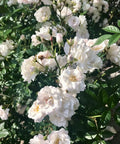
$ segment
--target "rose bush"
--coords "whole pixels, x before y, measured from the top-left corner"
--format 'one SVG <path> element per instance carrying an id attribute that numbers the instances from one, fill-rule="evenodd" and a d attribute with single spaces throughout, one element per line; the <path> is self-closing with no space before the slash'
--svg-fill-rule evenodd
<path id="1" fill-rule="evenodd" d="M 1 0 L 0 5 L 0 109 L 0 143 L 9 144 L 19 143 L 32 144 L 68 144 L 72 143 L 77 144 L 111 144 L 119 143 L 118 138 L 120 134 L 120 115 L 119 111 L 120 107 L 120 78 L 119 71 L 120 61 L 119 30 L 120 24 L 113 20 L 112 16 L 117 17 L 116 12 L 117 14 L 118 9 L 112 11 L 111 2 L 106 0 L 94 0 L 92 1 L 86 0 L 17 0 Z M 106 36 L 98 38 L 100 36 L 104 33 L 101 28 L 113 24 L 117 27 L 109 28 L 103 28 L 108 32 L 116 33 L 113 35 L 109 34 Z M 115 6 L 117 9 L 117 4 Z"/>

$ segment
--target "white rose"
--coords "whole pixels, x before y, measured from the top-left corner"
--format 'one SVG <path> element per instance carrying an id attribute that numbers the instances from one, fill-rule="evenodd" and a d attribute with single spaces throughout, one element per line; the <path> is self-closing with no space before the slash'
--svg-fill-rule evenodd
<path id="1" fill-rule="evenodd" d="M 32 45 L 35 46 L 39 45 L 41 42 L 38 40 L 36 35 L 32 35 L 31 37 L 32 41 Z"/>
<path id="2" fill-rule="evenodd" d="M 28 59 L 24 59 L 23 63 L 22 61 L 21 70 L 22 78 L 23 78 L 25 82 L 26 80 L 29 84 L 30 83 L 32 79 L 34 82 L 35 77 L 37 76 L 40 71 L 44 71 L 44 67 L 39 64 L 40 63 L 35 62 L 35 57 L 33 56 L 29 57 Z"/>
<path id="3" fill-rule="evenodd" d="M 61 100 L 62 96 L 61 98 L 62 93 L 60 88 L 58 88 L 51 86 L 45 86 L 45 87 L 41 89 L 38 93 L 38 98 L 37 98 L 39 102 L 39 103 L 41 106 L 43 110 L 46 114 L 48 114 L 55 111 L 61 107 Z"/>
<path id="4" fill-rule="evenodd" d="M 89 37 L 89 33 L 86 27 L 82 26 L 81 25 L 76 33 L 76 36 L 83 39 L 88 39 Z"/>
<path id="5" fill-rule="evenodd" d="M 50 26 L 44 25 L 38 30 L 40 31 L 36 31 L 36 36 L 40 37 L 42 39 L 40 40 L 44 40 L 44 39 L 49 41 L 51 39 L 50 30 Z"/>
<path id="6" fill-rule="evenodd" d="M 49 144 L 70 144 L 70 138 L 68 134 L 68 131 L 66 131 L 62 128 L 58 131 L 52 131 L 50 135 L 48 135 L 48 138 Z"/>
<path id="7" fill-rule="evenodd" d="M 89 39 L 88 41 L 87 39 L 86 45 L 90 47 L 91 47 L 91 49 L 97 53 L 98 53 L 104 50 L 107 46 L 107 42 L 103 42 L 100 44 L 93 47 L 92 47 L 95 43 L 97 40 L 98 39 Z"/>
<path id="8" fill-rule="evenodd" d="M 112 62 L 119 66 L 120 66 L 120 46 L 119 46 L 115 44 L 114 44 L 110 46 L 110 49 L 108 49 L 107 58 L 108 59 L 112 60 L 110 61 Z"/>
<path id="9" fill-rule="evenodd" d="M 4 108 L 3 110 L 1 105 L 0 107 L 0 118 L 3 120 L 7 120 L 8 119 L 9 109 L 4 110 Z"/>
<path id="10" fill-rule="evenodd" d="M 70 8 L 64 6 L 64 8 L 63 6 L 61 13 L 58 9 L 57 12 L 57 14 L 61 16 L 63 18 L 71 15 L 72 14 L 72 10 L 71 12 Z"/>
<path id="11" fill-rule="evenodd" d="M 50 58 L 52 57 L 52 54 L 48 51 L 43 51 L 45 52 L 40 52 L 36 55 L 37 59 L 38 62 L 45 67 L 47 66 L 48 68 L 53 70 L 56 66 L 56 63 L 54 58 Z"/>
<path id="12" fill-rule="evenodd" d="M 76 37 L 74 39 L 74 44 L 72 44 L 72 46 L 70 48 L 69 55 L 73 58 L 77 60 L 76 62 L 75 60 L 75 64 L 80 67 L 83 71 L 84 72 L 86 73 L 88 71 L 94 71 L 92 70 L 101 68 L 103 63 L 102 62 L 101 58 L 97 56 L 96 52 L 90 49 L 92 48 L 88 47 L 83 39 L 78 39 L 80 38 Z"/>
<path id="13" fill-rule="evenodd" d="M 28 111 L 28 117 L 34 120 L 34 122 L 41 122 L 44 118 L 46 115 L 46 114 L 43 110 L 42 112 L 41 106 L 42 105 L 40 105 L 38 100 L 36 100 L 36 102 L 35 100 L 33 104 Z"/>
<path id="14" fill-rule="evenodd" d="M 28 117 L 34 119 L 35 122 L 41 122 L 45 116 L 55 112 L 56 111 L 60 108 L 62 103 L 61 102 L 61 92 L 60 88 L 56 88 L 51 86 L 45 86 L 45 87 L 41 89 L 38 93 L 38 97 L 36 101 L 34 102 L 32 106 L 29 110 L 28 113 Z"/>
<path id="15" fill-rule="evenodd" d="M 56 58 L 58 63 L 60 67 L 61 68 L 67 64 L 67 57 L 66 56 L 56 55 Z"/>
<path id="16" fill-rule="evenodd" d="M 6 42 L 4 42 L 0 43 L 0 59 L 4 59 L 4 57 L 6 57 L 10 52 L 10 51 L 14 49 L 13 42 L 12 40 L 6 40 Z"/>
<path id="17" fill-rule="evenodd" d="M 49 144 L 48 140 L 44 140 L 44 139 L 43 135 L 39 134 L 37 135 L 35 135 L 31 140 L 30 138 L 29 144 Z"/>
<path id="18" fill-rule="evenodd" d="M 60 76 L 58 77 L 60 85 L 62 88 L 62 89 L 67 91 L 71 93 L 79 93 L 80 91 L 84 91 L 86 86 L 84 82 L 85 78 L 85 76 L 82 71 L 81 71 L 79 67 L 75 68 L 77 69 L 71 69 L 69 68 L 65 69 L 62 71 Z"/>
<path id="19" fill-rule="evenodd" d="M 80 0 L 66 0 L 66 2 L 69 6 L 70 7 L 72 8 L 73 13 L 79 10 L 80 10 L 81 6 L 81 4 Z"/>
<path id="20" fill-rule="evenodd" d="M 51 13 L 50 8 L 45 6 L 44 6 L 40 8 L 35 12 L 35 14 L 34 15 L 37 21 L 40 22 L 44 22 L 50 19 Z"/>
<path id="21" fill-rule="evenodd" d="M 56 111 L 55 112 L 50 114 L 49 117 L 51 122 L 55 125 L 59 127 L 64 126 L 62 127 L 67 127 L 68 125 L 68 121 L 72 119 L 70 118 L 75 114 L 75 110 L 77 110 L 79 106 L 79 102 L 78 99 L 71 94 L 65 93 L 63 93 L 62 96 L 62 104 L 60 108 Z"/>
<path id="22" fill-rule="evenodd" d="M 67 21 L 68 25 L 76 31 L 77 30 L 78 30 L 80 22 L 80 21 L 79 17 L 75 16 L 70 16 L 72 17 L 69 17 Z"/>

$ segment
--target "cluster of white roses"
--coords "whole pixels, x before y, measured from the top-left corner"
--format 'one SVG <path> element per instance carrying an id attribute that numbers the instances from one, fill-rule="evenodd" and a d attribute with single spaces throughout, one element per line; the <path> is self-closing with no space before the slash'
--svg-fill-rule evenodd
<path id="1" fill-rule="evenodd" d="M 52 131 L 50 135 L 48 135 L 47 140 L 44 140 L 43 134 L 42 136 L 41 134 L 35 135 L 31 140 L 30 138 L 29 144 L 70 144 L 70 137 L 68 136 L 68 132 L 66 131 L 62 128 L 58 131 Z"/>
<path id="2" fill-rule="evenodd" d="M 49 86 L 45 86 L 45 87 L 41 89 L 38 93 L 38 95 L 37 99 L 33 104 L 31 108 L 29 109 L 28 113 L 28 117 L 34 119 L 35 122 L 41 122 L 46 115 L 49 115 L 50 121 L 55 125 L 59 127 L 64 126 L 62 127 L 66 127 L 68 124 L 68 119 L 69 121 L 74 114 L 76 109 L 78 109 L 79 105 L 79 101 L 71 94 L 65 93 L 67 92 L 62 91 L 62 89 L 58 87 Z"/>
<path id="3" fill-rule="evenodd" d="M 44 51 L 40 51 L 37 55 L 29 57 L 28 59 L 24 59 L 21 66 L 21 74 L 23 79 L 29 83 L 34 80 L 39 73 L 43 73 L 47 70 L 55 70 L 60 72 L 57 73 L 58 79 L 58 87 L 46 86 L 38 92 L 38 96 L 28 111 L 28 117 L 34 120 L 34 122 L 40 122 L 47 116 L 49 116 L 50 122 L 59 127 L 68 127 L 68 122 L 75 113 L 79 106 L 79 102 L 76 96 L 80 92 L 85 90 L 86 86 L 85 84 L 86 72 L 92 72 L 93 70 L 102 68 L 103 64 L 102 60 L 98 55 L 98 53 L 107 50 L 107 58 L 111 60 L 114 63 L 120 66 L 120 46 L 114 44 L 108 49 L 106 48 L 108 44 L 108 39 L 101 44 L 93 47 L 93 46 L 97 39 L 89 39 L 89 33 L 87 29 L 87 21 L 85 15 L 79 15 L 79 10 L 86 11 L 90 15 L 92 15 L 92 19 L 96 22 L 98 22 L 100 18 L 100 13 L 102 9 L 105 14 L 108 10 L 109 6 L 107 1 L 103 0 L 95 0 L 91 1 L 87 0 L 28 0 L 9 0 L 8 5 L 10 6 L 17 3 L 24 4 L 43 3 L 42 7 L 37 10 L 34 15 L 38 23 L 40 23 L 40 28 L 31 37 L 32 41 L 32 45 L 36 46 L 44 42 L 49 42 L 53 43 L 53 38 L 55 38 L 56 42 L 59 46 L 59 47 L 64 49 L 65 56 L 58 55 L 57 53 L 53 54 L 53 49 Z M 34 136 L 34 138 L 30 140 L 29 144 L 35 144 L 39 143 L 46 144 L 70 144 L 70 139 L 67 132 L 63 128 L 58 131 L 53 131 L 48 137 L 46 141 L 41 134 Z M 0 59 L 4 59 L 10 52 L 13 48 L 13 41 L 9 40 L 5 40 L 7 41 L 0 44 Z M 8 109 L 4 110 L 3 111 L 2 106 L 0 106 L 0 116 L 2 120 L 6 120 L 8 116 Z M 71 38 L 64 41 L 65 37 L 67 34 L 67 30 L 66 26 L 72 29 L 75 35 L 75 36 Z M 52 10 L 54 10 L 56 16 L 60 23 L 61 24 L 56 24 L 51 17 L 52 17 Z M 53 8 L 51 11 L 51 7 Z"/>
<path id="4" fill-rule="evenodd" d="M 44 117 L 48 115 L 51 122 L 55 125 L 59 127 L 63 126 L 64 127 L 68 126 L 68 122 L 75 113 L 79 106 L 79 102 L 76 97 L 77 93 L 80 93 L 80 91 L 84 91 L 86 86 L 84 81 L 86 77 L 85 75 L 87 72 L 91 72 L 95 69 L 101 69 L 103 64 L 101 58 L 97 54 L 102 51 L 106 48 L 107 42 L 105 42 L 100 45 L 93 47 L 91 46 L 95 43 L 96 39 L 92 40 L 89 40 L 89 34 L 87 28 L 87 24 L 86 17 L 82 15 L 76 16 L 76 12 L 81 8 L 81 5 L 84 5 L 84 11 L 86 5 L 87 10 L 91 8 L 90 3 L 87 1 L 74 0 L 70 1 L 70 0 L 65 1 L 61 0 L 59 1 L 55 0 L 54 2 L 49 0 L 50 1 L 42 1 L 45 6 L 40 7 L 35 13 L 34 15 L 36 19 L 41 25 L 38 31 L 34 32 L 37 34 L 32 35 L 31 40 L 32 38 L 32 45 L 36 46 L 43 42 L 51 41 L 51 46 L 53 42 L 52 39 L 55 38 L 58 44 L 62 43 L 61 48 L 64 48 L 65 55 L 62 56 L 56 53 L 54 56 L 53 51 L 40 51 L 36 56 L 32 56 L 29 58 L 24 60 L 21 67 L 21 73 L 24 80 L 30 83 L 40 72 L 44 72 L 49 69 L 54 70 L 58 70 L 58 68 L 60 72 L 58 75 L 58 81 L 59 87 L 47 86 L 43 88 L 38 92 L 38 96 L 36 100 L 31 107 L 28 112 L 28 117 L 34 119 L 35 122 L 41 122 L 44 118 Z M 63 38 L 67 33 L 66 26 L 71 28 L 75 33 L 75 38 L 69 39 L 64 43 Z M 55 13 L 56 13 L 57 17 L 61 22 L 61 25 L 59 24 L 55 25 L 55 22 L 51 18 L 51 9 L 50 5 L 52 5 Z M 93 1 L 93 5 L 98 9 L 99 3 L 98 1 Z M 104 2 L 105 1 L 101 0 L 101 9 Z M 24 5 L 26 3 L 23 1 Z M 64 27 L 62 24 L 64 22 Z"/>
<path id="5" fill-rule="evenodd" d="M 7 40 L 4 42 L 0 43 L 0 60 L 3 60 L 10 52 L 10 51 L 14 49 L 14 45 L 13 47 L 14 42 L 11 40 Z"/>
<path id="6" fill-rule="evenodd" d="M 53 5 L 54 9 L 56 10 L 58 15 L 59 15 L 63 18 L 72 14 L 73 12 L 73 14 L 81 9 L 81 10 L 86 11 L 90 15 L 92 15 L 92 19 L 94 22 L 98 22 L 100 18 L 100 13 L 102 12 L 106 13 L 108 11 L 109 7 L 108 2 L 104 0 L 95 0 L 91 1 L 87 0 L 9 0 L 8 3 L 9 6 L 19 3 L 20 4 L 24 4 L 41 3 L 41 2 L 45 5 Z M 36 14 L 40 12 L 40 11 L 45 11 L 50 12 L 49 10 L 44 7 L 44 9 L 45 10 L 41 9 L 35 14 L 38 15 Z M 79 21 L 76 19 L 78 19 L 77 17 L 74 17 L 70 19 L 72 20 Z M 47 18 L 45 13 L 45 15 L 43 15 L 44 19 L 44 20 L 49 18 L 49 17 Z M 40 17 L 39 19 L 41 19 Z"/>
<path id="7" fill-rule="evenodd" d="M 2 105 L 0 105 L 0 118 L 3 120 L 7 120 L 8 119 L 9 109 L 5 109 L 5 111 L 2 107 Z"/>

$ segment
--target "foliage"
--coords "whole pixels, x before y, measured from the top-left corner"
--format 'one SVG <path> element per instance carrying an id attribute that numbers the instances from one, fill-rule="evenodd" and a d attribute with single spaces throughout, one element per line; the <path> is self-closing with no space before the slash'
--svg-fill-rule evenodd
<path id="1" fill-rule="evenodd" d="M 115 26 L 109 25 L 111 26 L 108 26 L 102 29 L 105 31 L 111 33 L 113 33 L 113 35 L 109 34 L 101 35 L 103 36 L 99 37 L 94 45 L 94 46 L 97 45 L 101 44 L 104 40 L 108 39 L 109 41 L 109 46 L 117 42 L 120 38 L 120 32 L 119 28 L 118 28 Z M 120 20 L 118 20 L 117 25 L 118 23 L 118 27 L 120 27 Z"/>
<path id="2" fill-rule="evenodd" d="M 12 5 L 10 8 L 6 3 L 7 1 L 2 0 L 0 3 L 0 43 L 10 39 L 14 41 L 15 49 L 10 52 L 8 56 L 5 57 L 5 59 L 0 61 L 0 105 L 4 105 L 4 109 L 9 108 L 10 110 L 10 114 L 8 120 L 4 121 L 0 119 L 0 140 L 1 144 L 15 144 L 19 143 L 23 140 L 25 144 L 28 144 L 30 139 L 35 135 L 40 133 L 44 135 L 49 135 L 52 130 L 58 130 L 59 128 L 50 123 L 48 116 L 40 123 L 35 123 L 30 119 L 28 117 L 28 110 L 37 97 L 37 92 L 42 88 L 47 85 L 58 86 L 56 70 L 51 71 L 47 71 L 45 74 L 41 73 L 30 83 L 24 82 L 21 73 L 21 65 L 24 59 L 36 54 L 41 51 L 47 50 L 51 43 L 49 42 L 46 44 L 44 43 L 34 47 L 31 43 L 31 37 L 35 31 L 39 29 L 40 22 L 39 25 L 34 17 L 34 14 L 39 7 L 40 6 L 36 4 L 24 5 L 25 4 L 17 5 Z M 112 136 L 115 137 L 120 131 L 120 107 L 119 103 L 120 97 L 120 81 L 119 66 L 113 63 L 106 59 L 105 54 L 102 52 L 99 54 L 102 59 L 104 64 L 102 69 L 87 73 L 87 78 L 85 82 L 86 84 L 86 88 L 84 92 L 80 92 L 77 96 L 80 103 L 79 109 L 76 112 L 76 113 L 69 122 L 68 128 L 69 135 L 71 138 L 71 143 L 78 144 L 113 144 L 114 139 L 111 140 Z M 81 11 L 80 13 L 82 13 L 87 16 L 88 26 L 89 33 L 91 38 L 99 37 L 94 45 L 100 45 L 104 40 L 109 39 L 109 46 L 117 42 L 120 38 L 120 20 L 117 21 L 118 27 L 112 25 L 106 26 L 103 30 L 110 33 L 100 36 L 103 31 L 99 27 L 97 32 L 97 24 L 92 21 L 91 25 L 91 19 L 89 15 L 85 14 Z M 69 38 L 74 36 L 74 31 L 67 26 L 67 32 L 66 36 L 68 40 Z M 63 56 L 64 52 L 61 48 L 60 50 L 58 44 L 53 46 L 55 54 L 56 51 Z M 111 21 L 115 22 L 113 18 L 119 17 L 114 14 L 115 10 L 111 12 L 113 12 L 113 16 Z M 56 22 L 61 23 L 53 14 L 53 18 Z M 21 39 L 21 35 L 25 35 L 25 39 Z M 103 17 L 102 15 L 100 20 L 101 22 Z M 111 130 L 112 127 L 115 130 Z M 65 25 L 64 23 L 61 25 Z"/>

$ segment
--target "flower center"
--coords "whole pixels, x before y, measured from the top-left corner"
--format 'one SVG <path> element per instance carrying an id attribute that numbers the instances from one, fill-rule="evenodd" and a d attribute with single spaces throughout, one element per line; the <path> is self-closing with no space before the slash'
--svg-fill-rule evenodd
<path id="1" fill-rule="evenodd" d="M 70 82 L 71 81 L 74 82 L 78 81 L 77 80 L 76 76 L 72 75 L 69 77 Z"/>
<path id="2" fill-rule="evenodd" d="M 42 60 L 45 58 L 43 55 L 38 56 L 39 59 Z"/>
<path id="3" fill-rule="evenodd" d="M 55 144 L 59 144 L 59 138 L 57 138 L 54 143 Z"/>
<path id="4" fill-rule="evenodd" d="M 36 112 L 40 111 L 39 110 L 39 105 L 37 104 L 33 110 Z"/>

